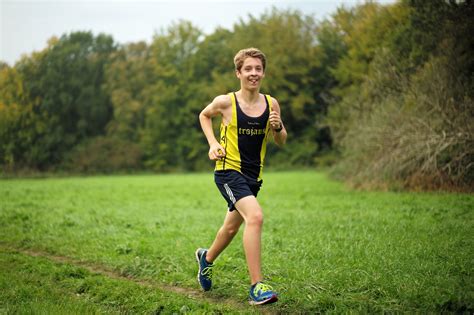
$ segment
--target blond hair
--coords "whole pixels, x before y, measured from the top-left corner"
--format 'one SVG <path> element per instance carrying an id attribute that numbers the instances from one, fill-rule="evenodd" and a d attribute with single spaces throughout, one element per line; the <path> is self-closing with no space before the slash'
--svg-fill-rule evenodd
<path id="1" fill-rule="evenodd" d="M 251 47 L 251 48 L 242 49 L 235 55 L 234 60 L 235 69 L 236 71 L 240 71 L 246 58 L 250 57 L 257 58 L 261 60 L 263 66 L 263 70 L 265 71 L 266 65 L 266 57 L 264 53 L 258 49 L 256 48 Z"/>

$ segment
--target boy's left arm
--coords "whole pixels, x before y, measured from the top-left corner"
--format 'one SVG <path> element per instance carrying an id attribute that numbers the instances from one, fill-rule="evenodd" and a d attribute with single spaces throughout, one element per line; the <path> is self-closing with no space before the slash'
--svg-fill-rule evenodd
<path id="1" fill-rule="evenodd" d="M 273 132 L 273 136 L 275 143 L 279 146 L 283 146 L 286 142 L 287 136 L 287 132 L 283 124 L 281 117 L 281 112 L 279 104 L 276 99 L 272 98 L 272 110 L 269 118 L 271 127 Z"/>

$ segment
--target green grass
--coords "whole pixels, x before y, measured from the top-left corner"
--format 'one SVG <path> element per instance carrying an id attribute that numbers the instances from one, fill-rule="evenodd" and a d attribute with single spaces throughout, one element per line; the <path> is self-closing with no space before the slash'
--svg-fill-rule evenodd
<path id="1" fill-rule="evenodd" d="M 0 313 L 4 312 L 8 314 L 17 313 L 49 314 L 54 313 L 70 314 L 113 313 L 176 313 L 198 309 L 204 311 L 226 312 L 233 311 L 230 307 L 211 305 L 207 302 L 168 291 L 148 283 L 140 283 L 124 278 L 106 276 L 96 272 L 92 272 L 86 268 L 66 263 L 56 263 L 43 257 L 33 257 L 10 250 L 0 253 L 0 300 L 1 304 Z"/>
<path id="2" fill-rule="evenodd" d="M 58 307 L 65 313 L 129 312 L 133 313 L 174 312 L 254 312 L 259 310 L 246 305 L 248 278 L 240 234 L 216 262 L 214 290 L 207 293 L 186 294 L 198 290 L 194 252 L 197 247 L 209 246 L 224 217 L 226 206 L 213 182 L 212 174 L 91 177 L 83 178 L 1 180 L 0 185 L 0 272 L 0 312 L 5 309 L 28 312 L 39 305 L 43 312 L 55 312 Z M 339 183 L 328 180 L 322 173 L 298 172 L 267 173 L 259 198 L 265 213 L 262 256 L 264 274 L 280 295 L 280 302 L 263 308 L 270 312 L 461 312 L 474 313 L 474 194 L 361 192 L 347 190 Z M 122 277 L 112 278 L 106 273 L 96 274 L 80 266 L 92 266 Z M 56 277 L 63 270 L 80 270 L 83 278 L 72 276 Z M 86 294 L 76 294 L 83 283 L 91 290 Z M 185 294 L 177 293 L 171 288 L 184 288 Z M 140 285 L 139 281 L 153 284 L 152 288 Z M 41 253 L 42 257 L 31 256 L 29 252 Z M 65 257 L 63 262 L 53 259 L 58 256 Z"/>

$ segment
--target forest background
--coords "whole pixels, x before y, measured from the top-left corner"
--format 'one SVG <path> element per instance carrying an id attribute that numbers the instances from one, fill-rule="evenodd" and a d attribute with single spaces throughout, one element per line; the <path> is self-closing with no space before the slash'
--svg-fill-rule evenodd
<path id="1" fill-rule="evenodd" d="M 289 133 L 288 144 L 280 150 L 274 145 L 269 145 L 267 166 L 274 169 L 330 167 L 332 175 L 355 186 L 365 188 L 474 191 L 474 69 L 473 6 L 471 1 L 405 1 L 387 5 L 368 2 L 351 8 L 340 7 L 334 15 L 322 21 L 298 11 L 270 9 L 261 15 L 244 18 L 231 29 L 219 28 L 207 35 L 188 21 L 180 21 L 155 34 L 151 42 L 116 43 L 111 35 L 82 31 L 51 38 L 44 49 L 25 56 L 12 66 L 0 61 L 0 167 L 3 177 L 38 174 L 51 174 L 201 171 L 213 168 L 207 157 L 208 146 L 199 126 L 198 114 L 215 96 L 239 89 L 232 62 L 236 52 L 245 47 L 258 47 L 268 56 L 268 63 L 262 92 L 271 94 L 279 100 L 285 125 Z"/>

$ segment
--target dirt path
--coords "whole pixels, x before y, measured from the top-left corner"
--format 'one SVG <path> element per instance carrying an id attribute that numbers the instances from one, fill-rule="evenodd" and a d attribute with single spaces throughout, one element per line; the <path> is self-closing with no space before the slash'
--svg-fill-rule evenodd
<path id="1" fill-rule="evenodd" d="M 130 281 L 144 287 L 154 288 L 159 290 L 171 292 L 179 294 L 195 300 L 202 300 L 214 304 L 220 304 L 232 308 L 238 312 L 249 312 L 249 310 L 243 302 L 227 298 L 212 297 L 199 290 L 190 288 L 168 285 L 148 280 L 134 278 L 125 276 L 105 266 L 89 262 L 83 261 L 70 257 L 55 255 L 42 251 L 27 249 L 19 249 L 8 246 L 0 245 L 0 249 L 3 251 L 23 254 L 28 256 L 45 258 L 57 263 L 68 264 L 83 268 L 92 273 L 99 274 L 113 279 Z M 276 313 L 262 307 L 252 310 L 262 314 L 274 314 Z"/>

